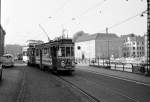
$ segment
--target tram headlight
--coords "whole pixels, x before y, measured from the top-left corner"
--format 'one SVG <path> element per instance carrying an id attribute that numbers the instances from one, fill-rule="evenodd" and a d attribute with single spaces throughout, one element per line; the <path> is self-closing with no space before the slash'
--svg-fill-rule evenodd
<path id="1" fill-rule="evenodd" d="M 63 61 L 61 61 L 61 66 L 64 67 L 65 66 L 65 62 Z"/>

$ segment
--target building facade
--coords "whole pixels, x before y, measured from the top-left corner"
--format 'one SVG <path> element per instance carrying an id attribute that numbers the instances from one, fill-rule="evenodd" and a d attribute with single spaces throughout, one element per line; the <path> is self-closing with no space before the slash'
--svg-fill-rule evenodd
<path id="1" fill-rule="evenodd" d="M 89 35 L 84 35 L 78 38 L 75 43 L 75 58 L 80 59 L 85 59 L 100 58 L 107 59 L 111 57 L 117 58 L 122 56 L 121 49 L 122 51 L 122 40 L 120 40 L 120 38 L 115 34 L 110 34 L 112 33 L 107 34 L 103 33 L 95 33 L 97 34 Z"/>
<path id="2" fill-rule="evenodd" d="M 4 53 L 4 47 L 5 35 L 6 34 L 4 30 L 0 24 L 0 58 Z"/>
<path id="3" fill-rule="evenodd" d="M 145 40 L 144 36 L 135 36 L 134 34 L 130 34 L 128 35 L 122 36 L 121 38 L 123 41 L 123 50 L 122 48 L 123 57 L 141 57 L 145 56 Z"/>

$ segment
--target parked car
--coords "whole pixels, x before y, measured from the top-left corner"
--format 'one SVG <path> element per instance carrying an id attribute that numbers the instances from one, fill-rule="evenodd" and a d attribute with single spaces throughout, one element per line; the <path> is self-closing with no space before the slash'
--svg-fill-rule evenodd
<path id="1" fill-rule="evenodd" d="M 2 66 L 5 67 L 13 67 L 14 65 L 14 58 L 12 54 L 4 54 L 2 57 Z"/>

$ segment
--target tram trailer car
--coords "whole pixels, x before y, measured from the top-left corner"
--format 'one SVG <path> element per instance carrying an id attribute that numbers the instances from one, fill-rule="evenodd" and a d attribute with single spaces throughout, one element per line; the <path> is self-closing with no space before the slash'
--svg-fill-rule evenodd
<path id="1" fill-rule="evenodd" d="M 34 47 L 29 47 L 29 55 L 28 53 L 29 57 L 29 60 L 28 65 L 37 65 L 41 68 L 40 69 L 44 70 L 45 69 L 49 69 L 55 72 L 58 72 L 63 71 L 73 73 L 71 72 L 75 71 L 75 65 L 74 48 L 74 42 L 73 44 L 72 39 L 58 39 L 60 40 L 51 41 L 47 43 L 37 45 L 33 48 Z"/>
<path id="2" fill-rule="evenodd" d="M 35 58 L 35 46 L 29 46 L 29 48 L 27 50 L 28 56 L 28 60 L 27 65 L 30 66 L 35 66 L 36 65 Z"/>

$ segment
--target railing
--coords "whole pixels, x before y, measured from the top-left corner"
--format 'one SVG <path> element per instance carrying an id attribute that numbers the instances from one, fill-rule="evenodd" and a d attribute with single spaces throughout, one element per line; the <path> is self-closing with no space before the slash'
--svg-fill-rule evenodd
<path id="1" fill-rule="evenodd" d="M 142 64 L 134 63 L 128 63 L 118 62 L 114 62 L 110 61 L 110 63 L 108 60 L 100 59 L 83 59 L 85 60 L 79 59 L 75 59 L 76 63 L 79 64 L 85 64 L 91 66 L 97 67 L 100 68 L 104 68 L 112 70 L 123 71 L 128 72 L 141 74 L 145 74 L 147 70 Z M 148 70 L 149 72 L 150 74 L 150 70 Z"/>

